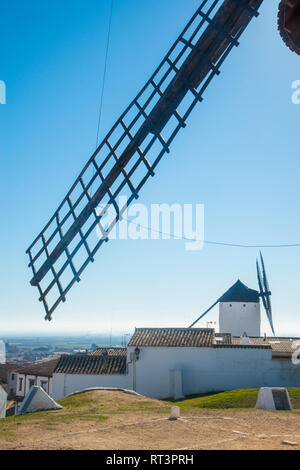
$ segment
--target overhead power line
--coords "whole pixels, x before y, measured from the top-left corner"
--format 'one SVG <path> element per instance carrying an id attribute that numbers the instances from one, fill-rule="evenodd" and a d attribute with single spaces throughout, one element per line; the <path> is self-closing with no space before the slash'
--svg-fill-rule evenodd
<path id="1" fill-rule="evenodd" d="M 101 123 L 102 114 L 103 102 L 105 88 L 106 80 L 107 69 L 108 57 L 110 43 L 111 31 L 112 20 L 113 12 L 114 0 L 111 0 L 110 12 L 109 21 L 108 31 L 106 45 L 103 76 L 102 79 L 102 83 L 100 99 L 99 110 L 98 119 L 97 130 L 96 145 L 96 149 L 98 148 Z"/>
<path id="2" fill-rule="evenodd" d="M 167 236 L 175 240 L 179 240 L 191 242 L 201 242 L 208 245 L 224 246 L 238 248 L 248 248 L 246 249 L 254 248 L 258 249 L 267 248 L 291 248 L 300 247 L 300 243 L 272 244 L 259 244 L 255 245 L 239 243 L 223 242 L 214 241 L 197 239 L 198 238 L 191 239 L 183 236 L 179 236 L 174 234 L 155 229 L 151 227 L 147 227 L 135 222 L 129 220 L 123 216 L 121 220 L 126 220 L 129 224 L 133 224 L 151 232 L 157 233 L 161 235 Z"/>

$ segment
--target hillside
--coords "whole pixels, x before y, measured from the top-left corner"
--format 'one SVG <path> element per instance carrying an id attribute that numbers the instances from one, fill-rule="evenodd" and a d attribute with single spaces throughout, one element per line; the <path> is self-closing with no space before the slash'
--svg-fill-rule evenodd
<path id="1" fill-rule="evenodd" d="M 298 412 L 275 412 L 256 410 L 252 408 L 258 390 L 240 390 L 232 392 L 225 392 L 212 395 L 189 398 L 177 403 L 181 408 L 181 419 L 177 421 L 168 421 L 171 403 L 123 393 L 125 392 L 96 391 L 84 393 L 61 400 L 60 404 L 64 407 L 61 411 L 41 412 L 0 420 L 0 449 L 179 449 L 269 449 L 300 448 L 281 443 L 286 439 L 300 445 L 300 425 Z M 293 403 L 300 408 L 300 389 L 290 389 Z"/>
<path id="2" fill-rule="evenodd" d="M 259 389 L 242 389 L 240 390 L 228 391 L 215 394 L 215 393 L 207 395 L 192 397 L 186 399 L 178 402 L 175 404 L 179 406 L 183 409 L 197 408 L 216 409 L 243 408 L 254 408 L 256 403 Z M 292 404 L 294 410 L 300 409 L 300 388 L 288 388 Z"/>

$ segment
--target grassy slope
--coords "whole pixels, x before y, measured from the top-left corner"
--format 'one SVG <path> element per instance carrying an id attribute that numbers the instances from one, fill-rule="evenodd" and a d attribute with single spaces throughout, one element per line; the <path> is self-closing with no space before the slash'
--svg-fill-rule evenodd
<path id="1" fill-rule="evenodd" d="M 242 390 L 227 391 L 214 394 L 193 396 L 175 403 L 183 409 L 194 408 L 225 409 L 232 408 L 254 408 L 256 403 L 258 393 L 258 389 L 240 389 Z M 295 409 L 300 409 L 300 388 L 288 388 L 293 407 Z"/>
<path id="2" fill-rule="evenodd" d="M 92 424 L 102 423 L 106 421 L 108 417 L 117 414 L 121 414 L 150 411 L 151 412 L 168 412 L 170 408 L 169 404 L 162 402 L 156 400 L 152 401 L 146 398 L 140 398 L 137 400 L 128 400 L 126 396 L 122 397 L 120 393 L 117 398 L 110 395 L 104 398 L 103 395 L 98 397 L 96 392 L 87 392 L 60 400 L 58 403 L 62 405 L 64 409 L 57 411 L 46 411 L 31 413 L 19 416 L 12 416 L 0 421 L 0 439 L 5 438 L 12 437 L 16 431 L 20 429 L 24 426 L 39 426 L 44 430 L 52 430 L 59 429 L 61 424 L 71 424 L 74 422 L 85 422 L 89 421 Z"/>
<path id="3" fill-rule="evenodd" d="M 186 399 L 176 402 L 167 402 L 142 398 L 129 401 L 119 395 L 117 400 L 112 396 L 105 398 L 97 399 L 95 395 L 91 392 L 81 394 L 64 399 L 59 402 L 64 408 L 59 411 L 50 411 L 31 413 L 21 416 L 15 416 L 9 417 L 0 421 L 0 439 L 5 438 L 12 437 L 16 431 L 24 426 L 41 426 L 44 431 L 49 430 L 59 429 L 61 424 L 68 424 L 76 421 L 96 423 L 102 423 L 106 421 L 108 417 L 117 414 L 137 413 L 147 411 L 151 413 L 169 413 L 170 406 L 178 405 L 182 410 L 189 409 L 235 409 L 254 408 L 257 399 L 258 389 L 244 389 L 190 397 Z M 288 388 L 294 410 L 300 410 L 300 388 Z"/>

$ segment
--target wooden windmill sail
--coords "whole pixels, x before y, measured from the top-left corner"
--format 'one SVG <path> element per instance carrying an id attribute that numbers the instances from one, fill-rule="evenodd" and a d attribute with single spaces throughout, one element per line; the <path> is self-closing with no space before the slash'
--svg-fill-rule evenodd
<path id="1" fill-rule="evenodd" d="M 170 152 L 170 146 L 180 129 L 186 127 L 186 121 L 196 104 L 202 101 L 203 94 L 214 76 L 219 74 L 221 65 L 233 48 L 239 44 L 238 40 L 254 16 L 258 16 L 258 10 L 263 0 L 204 0 L 150 79 L 117 121 L 86 165 L 51 219 L 27 250 L 33 275 L 31 284 L 39 289 L 39 300 L 43 302 L 48 320 L 61 301 L 65 301 L 67 293 L 75 282 L 80 281 L 80 276 L 88 264 L 93 261 L 97 251 L 108 238 L 111 231 L 128 206 L 120 207 L 117 200 L 120 193 L 128 195 L 127 205 L 138 197 L 139 192 L 148 179 L 153 176 L 157 166 L 164 154 Z M 103 227 L 101 221 L 108 205 L 113 205 L 115 217 L 108 227 Z M 100 239 L 95 236 L 95 230 L 99 225 L 103 235 Z"/>

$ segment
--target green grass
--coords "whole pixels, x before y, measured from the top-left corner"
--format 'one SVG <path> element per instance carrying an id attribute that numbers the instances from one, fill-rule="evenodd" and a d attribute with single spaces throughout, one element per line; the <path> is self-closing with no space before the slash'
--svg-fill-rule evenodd
<path id="1" fill-rule="evenodd" d="M 108 418 L 102 414 L 97 402 L 87 396 L 89 394 L 85 394 L 64 399 L 60 402 L 64 409 L 57 411 L 50 411 L 30 413 L 24 415 L 7 417 L 5 420 L 0 420 L 0 439 L 8 439 L 12 437 L 24 426 L 29 424 L 33 426 L 40 426 L 44 429 L 51 430 L 56 430 L 62 424 L 68 424 L 73 422 L 76 420 L 97 422 L 95 423 L 103 422 Z"/>
<path id="2" fill-rule="evenodd" d="M 69 408 L 75 408 L 92 407 L 95 403 L 95 401 L 84 394 L 79 394 L 81 395 L 77 395 L 65 398 L 61 400 L 60 401 L 61 406 Z"/>
<path id="3" fill-rule="evenodd" d="M 215 393 L 211 393 L 203 395 L 191 396 L 185 399 L 178 401 L 172 404 L 178 405 L 182 409 L 204 408 L 209 409 L 226 409 L 235 408 L 237 409 L 254 408 L 255 406 L 259 389 L 239 389 L 241 390 L 228 391 Z M 288 388 L 293 407 L 295 411 L 300 410 L 300 388 Z"/>
<path id="4" fill-rule="evenodd" d="M 195 409 L 254 409 L 258 393 L 258 389 L 242 389 L 232 391 L 220 392 L 218 393 L 214 392 L 203 395 L 191 396 L 177 402 L 163 401 L 151 401 L 148 399 L 144 399 L 128 401 L 120 395 L 117 399 L 111 397 L 96 399 L 92 392 L 84 393 L 63 399 L 59 403 L 63 406 L 63 410 L 31 413 L 20 416 L 12 416 L 0 421 L 0 439 L 9 440 L 14 437 L 16 433 L 21 432 L 24 426 L 36 426 L 44 430 L 55 431 L 59 429 L 61 424 L 68 424 L 76 421 L 87 422 L 102 423 L 111 415 L 139 412 L 161 413 L 165 415 L 169 413 L 170 406 L 178 405 L 182 410 Z M 300 412 L 300 388 L 288 388 L 294 410 L 294 412 Z"/>
<path id="5" fill-rule="evenodd" d="M 89 421 L 96 423 L 101 423 L 107 420 L 110 415 L 123 414 L 135 412 L 143 412 L 148 411 L 152 413 L 157 412 L 169 413 L 170 405 L 164 402 L 153 402 L 147 399 L 143 399 L 139 401 L 134 400 L 130 402 L 126 399 L 119 396 L 117 400 L 113 397 L 104 399 L 96 399 L 92 392 L 87 392 L 62 399 L 58 402 L 64 408 L 61 410 L 30 413 L 19 416 L 12 416 L 0 421 L 0 439 L 9 439 L 21 431 L 23 427 L 28 425 L 40 427 L 44 430 L 55 431 L 60 428 L 60 424 L 68 424 L 76 421 L 83 422 Z"/>
<path id="6" fill-rule="evenodd" d="M 96 411 L 102 415 L 106 416 L 131 412 L 144 412 L 142 411 L 160 412 L 170 408 L 165 402 L 153 402 L 146 399 L 139 401 L 128 402 L 128 401 L 119 397 L 119 399 L 109 398 L 95 402 L 95 400 L 90 397 L 89 393 L 75 395 L 61 400 L 58 402 L 64 407 L 76 409 L 80 409 L 83 407 Z"/>

